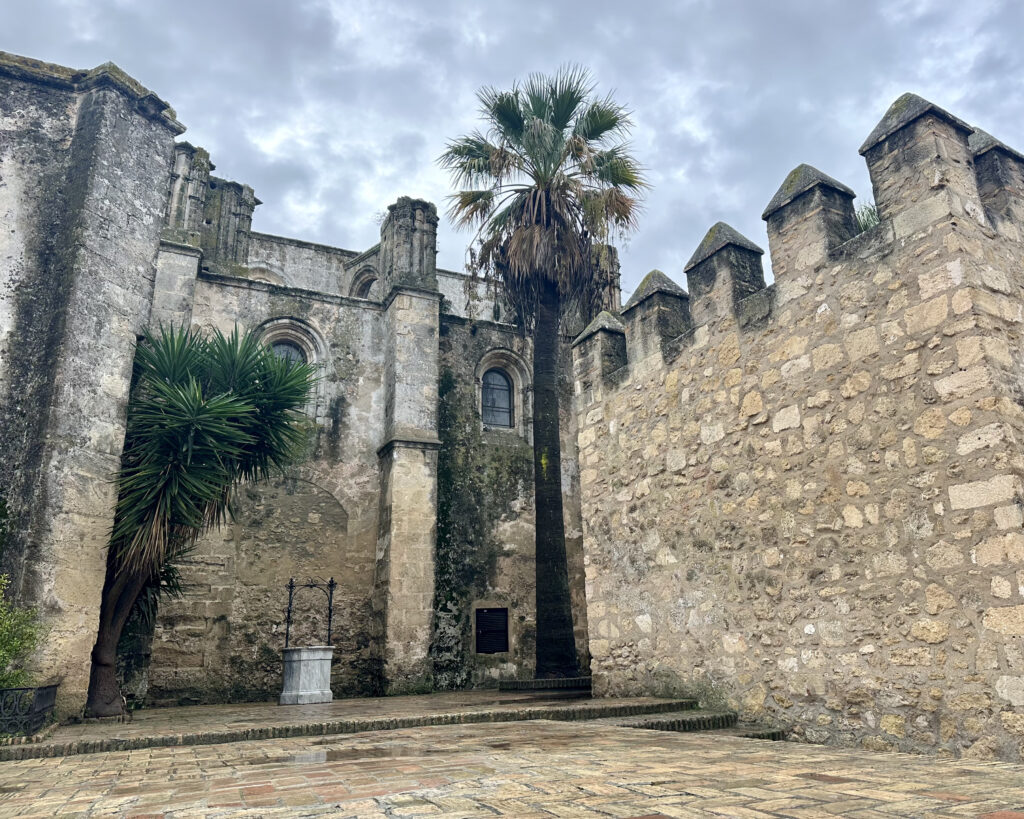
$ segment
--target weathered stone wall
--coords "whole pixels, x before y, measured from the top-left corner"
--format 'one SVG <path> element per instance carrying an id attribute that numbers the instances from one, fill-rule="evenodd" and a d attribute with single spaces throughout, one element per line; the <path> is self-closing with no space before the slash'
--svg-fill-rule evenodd
<path id="1" fill-rule="evenodd" d="M 0 59 L 0 204 L 5 215 L 0 270 L 0 419 L 5 455 L 0 466 L 0 495 L 5 509 L 3 570 L 12 573 L 14 597 L 39 608 L 49 631 L 35 662 L 38 677 L 61 678 L 58 712 L 70 714 L 84 703 L 105 568 L 105 549 L 115 497 L 109 476 L 116 471 L 123 441 L 126 400 L 135 340 L 148 318 L 154 281 L 156 246 L 163 219 L 174 137 L 182 131 L 168 106 L 110 64 L 83 73 L 3 54 Z"/>
<path id="2" fill-rule="evenodd" d="M 438 526 L 432 654 L 436 684 L 444 689 L 532 676 L 535 665 L 535 596 L 533 472 L 529 341 L 509 326 L 446 315 L 442 321 L 439 431 Z M 500 366 L 513 380 L 513 429 L 485 428 L 480 415 L 480 379 L 488 366 Z M 479 655 L 475 649 L 475 609 L 482 607 L 506 607 L 509 611 L 509 652 Z"/>
<path id="3" fill-rule="evenodd" d="M 18 601 L 40 607 L 51 630 L 37 667 L 42 677 L 63 673 L 61 712 L 70 713 L 83 703 L 103 581 L 134 346 L 141 333 L 171 325 L 223 330 L 258 328 L 268 343 L 283 341 L 301 348 L 321 375 L 306 410 L 310 450 L 303 462 L 275 481 L 238 491 L 232 523 L 203 537 L 181 566 L 186 595 L 163 600 L 154 635 L 135 634 L 139 651 L 125 666 L 146 670 L 131 694 L 158 703 L 266 698 L 278 692 L 287 580 L 334 576 L 337 581 L 334 688 L 339 695 L 480 683 L 532 673 L 535 628 L 530 346 L 509 324 L 488 283 L 435 267 L 437 213 L 432 204 L 403 197 L 388 209 L 379 244 L 360 253 L 251 232 L 252 213 L 259 202 L 252 187 L 218 177 L 205 149 L 172 141 L 182 130 L 168 106 L 110 64 L 86 73 L 0 54 L 0 214 L 15 228 L 0 235 L 0 425 L 6 457 L 0 464 L 0 568 L 11 573 Z M 578 648 L 585 658 L 587 645 L 574 425 L 568 369 L 561 384 L 566 528 Z M 518 429 L 507 434 L 480 426 L 480 365 L 489 355 L 518 378 Z M 512 611 L 512 651 L 502 656 L 474 657 L 472 624 L 475 607 L 507 603 Z M 326 618 L 314 591 L 299 591 L 293 640 L 322 642 Z M 436 546 L 438 505 L 446 538 L 440 565 Z"/>
<path id="4" fill-rule="evenodd" d="M 352 295 L 351 286 L 354 275 L 367 267 L 372 268 L 372 259 L 368 259 L 354 269 L 349 263 L 359 254 L 353 252 L 302 241 L 253 232 L 251 236 L 247 266 L 258 276 L 261 274 L 274 283 L 334 295 Z"/>
<path id="5" fill-rule="evenodd" d="M 1024 538 L 1022 523 L 1021 383 L 1024 256 L 1010 207 L 1024 196 L 1019 155 L 999 145 L 996 158 L 1008 171 L 984 198 L 977 189 L 968 125 L 910 94 L 895 103 L 864 148 L 882 224 L 856 237 L 850 190 L 805 165 L 789 176 L 765 214 L 776 282 L 765 289 L 757 247 L 721 223 L 711 230 L 687 267 L 689 295 L 658 275 L 649 276 L 619 319 L 605 313 L 576 342 L 575 371 L 591 651 L 596 690 L 603 694 L 715 690 L 749 717 L 768 717 L 812 741 L 1019 759 L 1024 728 Z"/>
<path id="6" fill-rule="evenodd" d="M 234 523 L 205 537 L 183 565 L 187 591 L 183 599 L 163 601 L 152 649 L 149 698 L 153 702 L 207 701 L 269 698 L 279 693 L 288 579 L 335 578 L 339 585 L 335 598 L 333 687 L 339 697 L 376 691 L 378 666 L 370 648 L 370 599 L 374 574 L 379 486 L 377 450 L 384 436 L 382 319 L 379 305 L 205 273 L 197 284 L 192 323 L 202 328 L 265 327 L 271 332 L 280 322 L 306 329 L 307 355 L 317 365 L 319 380 L 309 411 L 310 452 L 305 462 L 269 484 L 243 488 L 236 497 Z M 326 635 L 325 598 L 308 589 L 296 595 L 292 644 L 322 643 Z"/>

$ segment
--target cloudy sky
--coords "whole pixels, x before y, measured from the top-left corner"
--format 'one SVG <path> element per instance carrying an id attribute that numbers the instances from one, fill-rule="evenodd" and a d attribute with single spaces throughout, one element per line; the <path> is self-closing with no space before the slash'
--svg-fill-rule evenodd
<path id="1" fill-rule="evenodd" d="M 621 251 L 624 290 L 631 290 L 647 271 L 657 267 L 684 284 L 682 268 L 709 226 L 722 219 L 767 249 L 760 213 L 790 169 L 806 161 L 854 188 L 860 203 L 871 198 L 866 169 L 856 150 L 894 98 L 911 90 L 1024 150 L 1024 3 L 1019 0 L 701 0 L 610 2 L 407 0 L 0 0 L 0 49 L 82 69 L 113 60 L 172 105 L 189 131 L 183 137 L 210 150 L 219 175 L 250 184 L 264 203 L 255 217 L 255 229 L 360 250 L 377 242 L 379 213 L 400 195 L 420 196 L 442 205 L 452 188 L 435 163 L 447 140 L 472 130 L 477 122 L 475 91 L 486 84 L 504 88 L 533 71 L 550 72 L 566 62 L 589 66 L 600 88 L 634 111 L 633 148 L 652 184 L 638 230 Z M 462 270 L 468 237 L 441 220 L 439 265 Z"/>

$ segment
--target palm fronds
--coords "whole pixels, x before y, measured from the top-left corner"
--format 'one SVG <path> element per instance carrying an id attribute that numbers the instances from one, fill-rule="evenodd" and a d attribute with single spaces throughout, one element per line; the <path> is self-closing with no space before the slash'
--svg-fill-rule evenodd
<path id="1" fill-rule="evenodd" d="M 634 229 L 642 195 L 648 187 L 641 165 L 631 156 L 625 139 L 631 124 L 628 112 L 610 97 L 594 99 L 594 82 L 586 69 L 568 65 L 552 76 L 533 74 L 510 90 L 482 89 L 477 93 L 486 129 L 450 142 L 439 160 L 461 190 L 449 198 L 449 215 L 458 226 L 477 229 L 471 255 L 476 271 L 500 279 L 520 316 L 532 316 L 534 300 L 544 282 L 557 284 L 562 299 L 586 304 L 592 300 L 589 292 L 600 286 L 592 268 L 591 248 Z"/>

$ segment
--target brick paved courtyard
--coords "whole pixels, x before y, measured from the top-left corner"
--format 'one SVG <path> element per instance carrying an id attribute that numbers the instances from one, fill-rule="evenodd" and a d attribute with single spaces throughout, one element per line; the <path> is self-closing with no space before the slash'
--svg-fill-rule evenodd
<path id="1" fill-rule="evenodd" d="M 0 816 L 106 815 L 205 816 L 416 816 L 449 817 L 501 816 L 728 817 L 986 817 L 990 819 L 1024 819 L 1024 765 L 956 761 L 697 734 L 690 735 L 624 728 L 603 724 L 539 720 L 493 724 L 448 725 L 351 734 L 100 753 L 0 763 Z"/>

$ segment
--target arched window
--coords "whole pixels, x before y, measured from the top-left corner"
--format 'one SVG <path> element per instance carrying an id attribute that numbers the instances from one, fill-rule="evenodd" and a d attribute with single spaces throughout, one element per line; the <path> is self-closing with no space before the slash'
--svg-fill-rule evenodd
<path id="1" fill-rule="evenodd" d="M 306 363 L 307 360 L 305 351 L 297 344 L 289 340 L 278 340 L 271 343 L 271 348 L 275 355 L 286 360 L 299 363 Z"/>
<path id="2" fill-rule="evenodd" d="M 485 372 L 482 381 L 482 397 L 481 408 L 482 420 L 485 426 L 510 428 L 514 427 L 512 382 L 508 375 L 499 369 L 491 369 Z"/>
<path id="3" fill-rule="evenodd" d="M 365 278 L 356 289 L 354 295 L 356 298 L 367 299 L 369 298 L 371 289 L 375 283 L 377 279 L 369 278 Z"/>
<path id="4" fill-rule="evenodd" d="M 350 291 L 350 296 L 361 299 L 372 299 L 376 297 L 374 287 L 377 283 L 378 277 L 375 270 L 371 267 L 364 267 L 354 276 Z"/>

